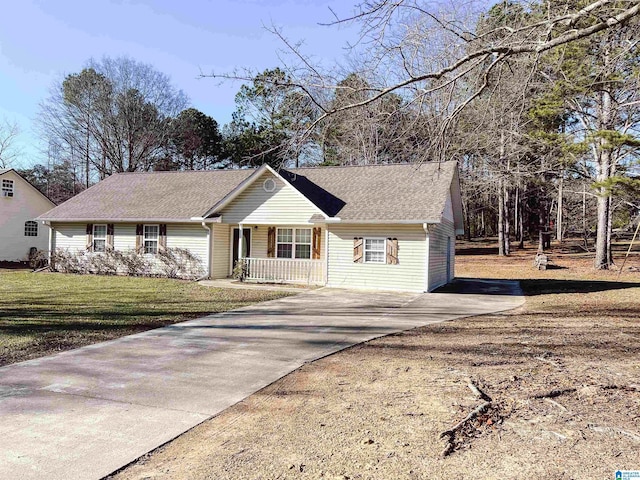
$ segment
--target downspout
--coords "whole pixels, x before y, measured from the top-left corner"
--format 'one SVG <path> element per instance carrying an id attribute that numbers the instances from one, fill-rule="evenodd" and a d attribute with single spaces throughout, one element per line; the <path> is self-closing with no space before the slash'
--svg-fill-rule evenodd
<path id="1" fill-rule="evenodd" d="M 210 227 L 202 220 L 201 224 L 204 229 L 207 230 L 207 245 L 206 256 L 207 274 L 195 280 L 198 281 L 208 278 L 211 278 L 211 234 L 212 232 Z"/>
<path id="2" fill-rule="evenodd" d="M 423 229 L 425 232 L 425 266 L 424 283 L 425 281 L 424 290 L 425 292 L 429 292 L 429 275 L 430 245 L 429 228 L 429 224 L 423 222 Z"/>
<path id="3" fill-rule="evenodd" d="M 53 227 L 49 221 L 42 221 L 43 224 L 48 226 L 49 228 L 49 240 L 48 257 L 47 255 L 49 267 L 52 267 L 52 258 L 54 247 L 55 232 Z"/>

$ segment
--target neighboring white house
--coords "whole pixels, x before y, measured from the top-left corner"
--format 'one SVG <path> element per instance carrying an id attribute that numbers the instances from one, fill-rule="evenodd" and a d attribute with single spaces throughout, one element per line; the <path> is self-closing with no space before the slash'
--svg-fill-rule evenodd
<path id="1" fill-rule="evenodd" d="M 2 169 L 0 173 L 0 261 L 24 261 L 28 259 L 30 249 L 47 250 L 49 243 L 49 228 L 36 220 L 38 216 L 54 207 L 56 205 L 14 170 L 10 169 Z"/>
<path id="2" fill-rule="evenodd" d="M 463 233 L 461 202 L 456 162 L 430 163 L 418 165 L 407 164 L 308 168 L 275 170 L 266 165 L 254 170 L 127 173 L 113 175 L 41 216 L 53 228 L 50 250 L 62 249 L 96 256 L 107 249 L 137 251 L 152 259 L 163 248 L 179 247 L 187 249 L 200 259 L 207 275 L 213 279 L 229 277 L 238 258 L 243 258 L 248 280 L 298 282 L 340 287 L 413 291 L 430 291 L 450 281 L 454 276 L 455 236 Z"/>

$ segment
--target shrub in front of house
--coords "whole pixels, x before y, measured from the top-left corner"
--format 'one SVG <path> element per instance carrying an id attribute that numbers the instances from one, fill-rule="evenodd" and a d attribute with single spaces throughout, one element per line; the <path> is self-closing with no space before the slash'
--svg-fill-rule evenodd
<path id="1" fill-rule="evenodd" d="M 206 270 L 199 258 L 186 249 L 177 248 L 167 248 L 158 252 L 157 257 L 160 263 L 160 268 L 164 275 L 169 278 L 198 278 L 206 274 Z"/>
<path id="2" fill-rule="evenodd" d="M 206 274 L 206 270 L 199 258 L 187 250 L 179 248 L 165 248 L 152 257 L 132 250 L 122 251 L 109 249 L 104 252 L 94 253 L 81 251 L 77 252 L 72 252 L 67 249 L 57 249 L 52 253 L 51 266 L 52 270 L 64 273 L 108 275 L 151 276 L 186 279 L 196 279 Z"/>

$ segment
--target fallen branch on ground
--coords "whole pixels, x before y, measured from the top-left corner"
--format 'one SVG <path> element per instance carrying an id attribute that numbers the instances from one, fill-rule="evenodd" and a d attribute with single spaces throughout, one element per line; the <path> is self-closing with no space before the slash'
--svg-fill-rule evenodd
<path id="1" fill-rule="evenodd" d="M 486 412 L 492 404 L 492 399 L 476 385 L 469 378 L 468 385 L 469 389 L 479 398 L 483 400 L 483 403 L 470 412 L 466 417 L 450 429 L 445 431 L 440 434 L 439 438 L 447 438 L 447 444 L 441 456 L 449 456 L 455 449 L 455 437 L 456 433 L 460 432 L 464 426 L 475 419 L 480 415 Z"/>
<path id="2" fill-rule="evenodd" d="M 565 389 L 555 389 L 548 392 L 541 393 L 530 396 L 530 398 L 535 399 L 555 398 L 568 393 L 573 393 L 577 391 L 577 388 L 569 388 Z"/>
<path id="3" fill-rule="evenodd" d="M 563 389 L 555 389 L 548 392 L 545 392 L 532 395 L 528 398 L 535 399 L 549 399 L 558 397 L 565 394 L 571 393 L 575 393 L 578 389 L 574 387 Z M 619 390 L 631 392 L 640 392 L 640 385 L 620 385 L 612 384 L 610 385 L 593 385 L 596 387 L 600 388 L 604 390 Z"/>
<path id="4" fill-rule="evenodd" d="M 559 408 L 564 411 L 567 411 L 567 408 L 550 398 L 544 398 L 544 402 L 545 401 Z"/>
<path id="5" fill-rule="evenodd" d="M 605 385 L 601 387 L 605 390 L 610 390 L 614 389 L 632 392 L 640 392 L 640 386 L 638 385 L 620 385 L 612 384 L 610 385 Z"/>
<path id="6" fill-rule="evenodd" d="M 588 427 L 592 430 L 598 433 L 602 433 L 611 434 L 611 433 L 623 435 L 628 437 L 636 441 L 640 441 L 640 436 L 636 433 L 623 430 L 618 428 L 612 427 L 606 427 L 589 424 Z"/>
<path id="7" fill-rule="evenodd" d="M 551 360 L 549 360 L 541 356 L 538 356 L 533 358 L 553 366 L 558 369 L 561 370 L 562 368 L 562 366 L 556 362 Z"/>

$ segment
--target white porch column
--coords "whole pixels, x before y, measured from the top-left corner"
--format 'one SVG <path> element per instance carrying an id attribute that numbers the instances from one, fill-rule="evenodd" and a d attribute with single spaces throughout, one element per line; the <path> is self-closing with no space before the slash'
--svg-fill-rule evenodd
<path id="1" fill-rule="evenodd" d="M 242 246 L 243 246 L 243 224 L 239 223 L 239 229 L 238 250 L 238 260 L 240 260 L 244 258 Z"/>

